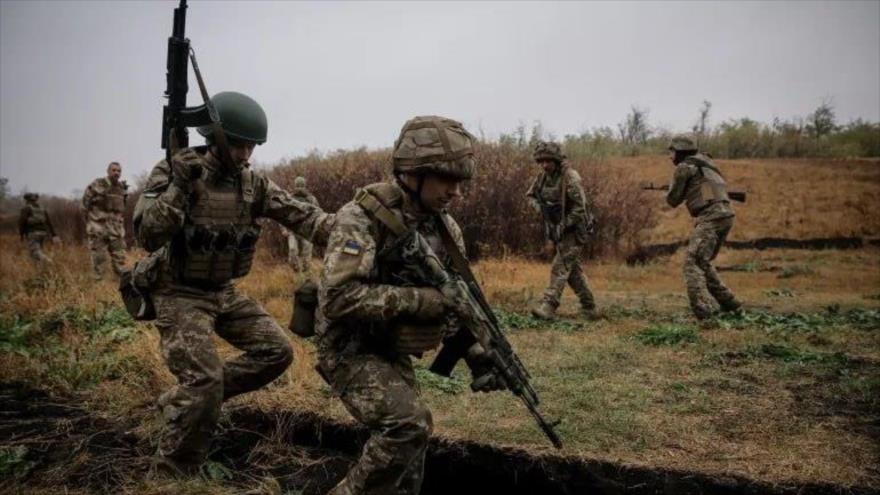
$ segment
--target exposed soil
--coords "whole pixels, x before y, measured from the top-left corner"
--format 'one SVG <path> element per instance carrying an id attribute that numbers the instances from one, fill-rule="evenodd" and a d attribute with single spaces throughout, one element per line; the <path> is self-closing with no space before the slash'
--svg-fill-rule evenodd
<path id="1" fill-rule="evenodd" d="M 423 495 L 456 493 L 555 494 L 859 494 L 879 493 L 869 488 L 843 487 L 831 484 L 795 484 L 773 485 L 737 476 L 721 476 L 683 471 L 661 470 L 553 455 L 535 456 L 518 450 L 433 438 L 429 449 Z M 26 469 L 0 482 L 0 490 L 17 487 L 63 486 L 112 493 L 116 487 L 146 474 L 152 448 L 147 439 L 138 438 L 124 418 L 111 420 L 95 417 L 70 399 L 62 400 L 20 384 L 0 384 L 0 447 L 27 446 Z M 273 476 L 284 490 L 298 490 L 307 495 L 326 493 L 351 465 L 368 434 L 362 429 L 315 415 L 284 411 L 267 413 L 248 408 L 235 408 L 225 413 L 211 459 L 227 467 L 233 478 L 229 482 L 245 485 L 266 476 Z"/>

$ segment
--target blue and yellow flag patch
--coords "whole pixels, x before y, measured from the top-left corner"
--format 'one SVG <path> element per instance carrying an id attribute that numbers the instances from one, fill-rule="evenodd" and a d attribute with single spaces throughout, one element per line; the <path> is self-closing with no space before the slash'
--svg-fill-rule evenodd
<path id="1" fill-rule="evenodd" d="M 363 249 L 360 244 L 353 240 L 348 240 L 343 247 L 342 253 L 350 255 L 359 255 Z"/>

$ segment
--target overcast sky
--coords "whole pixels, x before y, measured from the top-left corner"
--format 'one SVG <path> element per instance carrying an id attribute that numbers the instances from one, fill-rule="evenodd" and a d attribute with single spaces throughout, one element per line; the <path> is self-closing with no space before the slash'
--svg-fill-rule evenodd
<path id="1" fill-rule="evenodd" d="M 473 131 L 491 137 L 539 119 L 547 131 L 559 136 L 621 121 L 633 103 L 648 109 L 651 123 L 685 131 L 694 122 L 701 100 L 713 102 L 712 123 L 743 115 L 763 121 L 806 115 L 825 98 L 832 98 L 840 121 L 858 118 L 880 121 L 880 2 L 648 2 L 644 3 L 454 2 L 189 2 L 186 34 L 192 41 L 210 93 L 231 89 L 249 94 L 264 106 L 269 120 L 269 142 L 255 151 L 256 163 L 269 164 L 316 149 L 390 146 L 406 118 L 421 114 L 439 114 L 463 121 Z M 129 179 L 148 171 L 162 155 L 160 144 L 166 50 L 175 2 L 0 1 L 0 175 L 9 178 L 13 193 L 28 190 L 67 195 L 103 173 L 109 160 L 120 161 Z M 201 103 L 192 74 L 189 104 Z"/>

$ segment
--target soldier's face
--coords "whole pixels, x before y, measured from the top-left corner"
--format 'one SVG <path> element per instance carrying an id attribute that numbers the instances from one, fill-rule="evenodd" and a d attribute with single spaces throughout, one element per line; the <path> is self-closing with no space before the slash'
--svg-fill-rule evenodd
<path id="1" fill-rule="evenodd" d="M 434 212 L 438 212 L 447 208 L 453 201 L 461 196 L 461 188 L 463 180 L 456 178 L 445 176 L 432 174 L 428 174 L 425 178 L 421 192 L 421 202 L 425 207 Z"/>
<path id="2" fill-rule="evenodd" d="M 242 165 L 246 164 L 249 160 L 253 152 L 256 145 L 254 143 L 242 142 L 229 142 L 229 151 L 232 159 L 235 164 Z"/>
<path id="3" fill-rule="evenodd" d="M 108 177 L 114 184 L 118 181 L 121 175 L 121 166 L 117 164 L 111 164 L 108 168 Z"/>
<path id="4" fill-rule="evenodd" d="M 554 171 L 556 167 L 556 162 L 552 160 L 539 160 L 538 163 L 543 169 L 545 172 L 550 173 Z"/>

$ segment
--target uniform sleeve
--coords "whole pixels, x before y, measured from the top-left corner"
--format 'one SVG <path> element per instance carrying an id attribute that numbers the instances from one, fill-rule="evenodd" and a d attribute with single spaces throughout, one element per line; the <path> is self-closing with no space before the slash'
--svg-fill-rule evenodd
<path id="1" fill-rule="evenodd" d="M 419 306 L 419 294 L 415 289 L 375 283 L 373 275 L 377 246 L 372 227 L 372 222 L 365 212 L 356 203 L 349 203 L 337 212 L 335 225 L 329 237 L 320 284 L 319 303 L 323 314 L 331 320 L 350 319 L 365 321 L 386 321 L 401 315 L 416 313 Z"/>
<path id="2" fill-rule="evenodd" d="M 679 206 L 684 200 L 688 181 L 692 174 L 692 167 L 686 164 L 680 164 L 676 169 L 673 177 L 673 181 L 668 191 L 666 199 L 668 204 L 673 208 Z"/>
<path id="3" fill-rule="evenodd" d="M 580 175 L 574 169 L 568 169 L 566 173 L 568 174 L 566 188 L 566 198 L 568 210 L 565 220 L 565 228 L 575 226 L 581 223 L 591 224 L 592 220 L 588 209 L 589 205 L 583 187 Z"/>
<path id="4" fill-rule="evenodd" d="M 184 206 L 187 198 L 186 193 L 179 188 L 170 181 L 170 167 L 164 160 L 155 166 L 150 175 L 146 185 L 136 205 L 134 215 L 134 226 L 138 242 L 148 251 L 153 252 L 171 241 L 172 237 L 182 228 L 185 218 Z"/>
<path id="5" fill-rule="evenodd" d="M 89 211 L 93 204 L 97 195 L 97 191 L 95 189 L 96 181 L 92 181 L 86 188 L 83 194 L 82 203 L 82 209 L 85 211 Z"/>
<path id="6" fill-rule="evenodd" d="M 315 206 L 320 208 L 320 206 L 319 202 L 315 196 L 310 194 L 309 197 L 309 202 Z"/>
<path id="7" fill-rule="evenodd" d="M 333 225 L 335 215 L 326 213 L 317 206 L 296 199 L 289 193 L 264 176 L 256 176 L 256 180 L 260 181 L 263 192 L 260 199 L 259 211 L 260 215 L 276 221 L 294 233 L 311 241 L 321 247 L 327 242 L 327 238 Z"/>
<path id="8" fill-rule="evenodd" d="M 536 212 L 541 212 L 541 206 L 538 197 L 537 187 L 543 176 L 543 174 L 539 174 L 539 175 L 533 182 L 529 188 L 526 193 L 526 197 L 529 204 Z"/>

